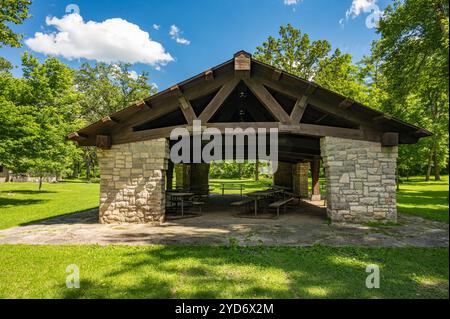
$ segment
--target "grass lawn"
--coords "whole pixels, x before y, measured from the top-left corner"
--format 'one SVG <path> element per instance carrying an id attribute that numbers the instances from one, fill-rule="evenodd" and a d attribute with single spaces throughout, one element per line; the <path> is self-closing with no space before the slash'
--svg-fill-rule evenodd
<path id="1" fill-rule="evenodd" d="M 40 192 L 37 183 L 0 183 L 0 229 L 3 229 L 56 216 L 78 212 L 98 207 L 99 184 L 78 182 L 75 181 L 71 182 L 49 183 L 44 183 Z"/>
<path id="2" fill-rule="evenodd" d="M 0 245 L 0 298 L 219 298 L 444 298 L 448 298 L 448 249 L 391 248 L 334 248 L 318 246 L 308 248 L 226 247 L 147 246 L 143 247 L 113 246 L 50 246 Z M 75 182 L 64 182 L 56 184 L 44 184 L 42 191 L 38 191 L 36 183 L 0 183 L 0 229 L 57 216 L 98 207 L 98 185 Z M 398 197 L 399 212 L 448 221 L 448 176 L 444 181 L 426 183 L 417 178 L 402 184 Z M 245 193 L 270 186 L 272 180 L 262 179 L 258 184 L 250 180 L 211 180 L 211 184 L 219 194 L 221 183 L 235 184 L 244 183 Z M 381 270 L 381 288 L 369 290 L 365 286 L 365 267 L 369 264 L 378 264 Z M 81 289 L 67 289 L 65 285 L 66 267 L 74 263 L 80 267 Z M 225 193 L 240 193 L 238 187 Z"/>
<path id="3" fill-rule="evenodd" d="M 273 184 L 272 179 L 266 178 L 261 177 L 257 183 L 254 179 L 209 179 L 210 188 L 213 189 L 212 194 L 222 194 L 222 184 L 225 184 L 225 194 L 240 194 L 240 185 L 243 185 L 243 192 L 244 194 L 265 189 Z"/>
<path id="4" fill-rule="evenodd" d="M 449 176 L 442 176 L 442 181 L 433 181 L 425 182 L 423 177 L 414 177 L 400 184 L 400 190 L 397 196 L 398 212 L 413 215 L 420 216 L 426 218 L 445 222 L 449 223 L 449 204 L 448 200 L 449 192 Z"/>
<path id="5" fill-rule="evenodd" d="M 0 298 L 448 298 L 448 249 L 390 248 L 333 248 L 318 246 L 307 248 L 271 248 L 213 247 L 152 246 L 142 247 L 110 246 L 6 246 L 0 246 Z M 365 285 L 367 264 L 377 264 L 380 268 L 380 289 L 367 289 Z M 80 271 L 80 289 L 66 289 L 66 266 L 76 264 Z"/>

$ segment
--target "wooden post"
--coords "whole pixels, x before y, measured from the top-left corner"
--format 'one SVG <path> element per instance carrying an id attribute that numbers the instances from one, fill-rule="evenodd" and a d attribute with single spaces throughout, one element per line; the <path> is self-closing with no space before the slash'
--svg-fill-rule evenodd
<path id="1" fill-rule="evenodd" d="M 312 195 L 311 199 L 312 201 L 316 201 L 321 200 L 320 189 L 319 179 L 320 167 L 320 160 L 314 160 L 312 163 L 311 167 L 312 179 Z"/>
<path id="2" fill-rule="evenodd" d="M 168 168 L 166 172 L 166 176 L 167 184 L 166 189 L 168 190 L 172 190 L 173 188 L 173 178 L 174 168 L 174 164 L 169 158 L 168 164 Z"/>

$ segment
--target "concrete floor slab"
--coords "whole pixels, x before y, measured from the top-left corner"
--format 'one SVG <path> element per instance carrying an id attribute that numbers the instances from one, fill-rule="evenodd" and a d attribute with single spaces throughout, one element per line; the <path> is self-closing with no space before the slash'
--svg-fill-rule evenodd
<path id="1" fill-rule="evenodd" d="M 399 216 L 399 225 L 374 227 L 362 225 L 328 225 L 325 208 L 305 203 L 290 209 L 278 219 L 254 219 L 237 217 L 237 210 L 230 209 L 229 202 L 236 200 L 235 196 L 215 196 L 210 198 L 202 216 L 193 218 L 172 220 L 157 226 L 129 224 L 125 225 L 104 225 L 97 223 L 98 215 L 97 210 L 64 216 L 0 231 L 0 244 L 94 244 L 107 245 L 111 244 L 130 245 L 163 244 L 198 245 L 227 245 L 234 242 L 244 245 L 258 245 L 307 246 L 317 244 L 340 246 L 398 247 L 407 246 L 430 247 L 449 247 L 449 224 L 403 215 Z"/>

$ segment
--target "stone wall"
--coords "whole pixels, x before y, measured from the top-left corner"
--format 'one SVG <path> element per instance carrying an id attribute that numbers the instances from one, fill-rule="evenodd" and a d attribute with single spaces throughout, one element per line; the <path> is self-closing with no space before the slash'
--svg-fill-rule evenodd
<path id="1" fill-rule="evenodd" d="M 101 173 L 100 192 L 100 210 L 99 217 L 100 223 L 112 224 L 117 223 L 158 223 L 164 221 L 165 211 L 165 172 L 167 168 L 169 155 L 169 145 L 167 139 L 156 139 L 154 140 L 117 145 L 113 145 L 110 150 L 99 150 L 98 154 Z"/>
<path id="2" fill-rule="evenodd" d="M 291 188 L 293 187 L 293 164 L 285 162 L 278 162 L 278 166 L 277 170 L 274 175 L 273 179 L 274 181 L 274 185 L 286 187 Z"/>
<path id="3" fill-rule="evenodd" d="M 185 164 L 179 163 L 180 164 L 175 164 L 175 169 L 176 188 L 179 189 L 190 189 L 190 173 L 191 167 L 189 164 Z"/>
<path id="4" fill-rule="evenodd" d="M 210 164 L 204 163 L 192 163 L 190 171 L 190 188 L 193 193 L 201 195 L 207 195 L 209 187 L 209 178 Z"/>
<path id="5" fill-rule="evenodd" d="M 297 163 L 293 168 L 293 189 L 294 193 L 298 195 L 302 198 L 308 198 L 309 196 L 308 174 L 310 167 L 310 163 Z"/>
<path id="6" fill-rule="evenodd" d="M 386 222 L 390 221 L 395 222 L 397 217 L 396 204 L 396 180 L 395 176 L 398 147 L 382 147 L 380 143 L 328 137 L 323 137 L 321 141 L 321 153 L 326 174 L 327 188 L 327 213 L 331 220 L 337 222 L 353 222 L 358 223 L 372 221 Z"/>

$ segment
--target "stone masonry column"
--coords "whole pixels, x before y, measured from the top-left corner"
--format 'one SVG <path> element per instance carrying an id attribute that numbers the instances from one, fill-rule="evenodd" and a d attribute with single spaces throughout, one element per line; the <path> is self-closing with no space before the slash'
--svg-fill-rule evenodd
<path id="1" fill-rule="evenodd" d="M 190 171 L 190 182 L 191 190 L 195 193 L 199 195 L 207 195 L 209 187 L 209 178 L 210 164 L 204 163 L 192 163 Z"/>
<path id="2" fill-rule="evenodd" d="M 179 189 L 189 190 L 190 188 L 190 172 L 191 166 L 192 165 L 188 164 L 178 163 L 180 164 L 175 164 L 176 185 L 176 188 Z"/>
<path id="3" fill-rule="evenodd" d="M 361 223 L 373 221 L 384 222 L 395 222 L 397 218 L 396 201 L 396 180 L 395 175 L 398 147 L 382 147 L 381 143 L 329 137 L 323 137 L 321 141 L 321 153 L 326 174 L 327 192 L 327 213 L 332 222 L 346 222 Z"/>
<path id="4" fill-rule="evenodd" d="M 285 162 L 278 162 L 278 167 L 276 172 L 275 172 L 273 177 L 274 185 L 286 187 L 291 188 L 293 187 L 293 164 Z"/>
<path id="5" fill-rule="evenodd" d="M 100 204 L 99 221 L 104 224 L 127 223 L 158 223 L 164 221 L 165 213 L 165 181 L 169 155 L 169 143 L 165 138 L 117 145 L 113 145 L 110 150 L 99 150 L 99 160 L 101 173 L 100 192 Z"/>
<path id="6" fill-rule="evenodd" d="M 319 181 L 320 169 L 320 160 L 314 159 L 311 163 L 311 177 L 312 182 L 311 186 L 312 190 L 311 201 L 319 201 L 321 200 L 320 187 Z"/>
<path id="7" fill-rule="evenodd" d="M 293 184 L 294 188 L 293 186 L 294 193 L 302 198 L 308 198 L 309 194 L 308 183 L 308 173 L 310 168 L 310 164 L 308 163 L 304 163 L 300 162 L 302 163 L 298 163 L 294 166 L 293 173 L 293 177 L 294 179 Z"/>

